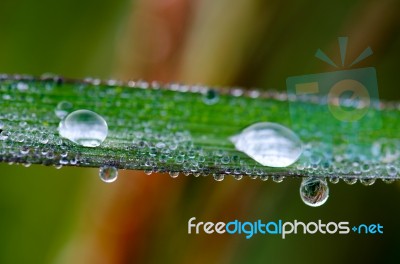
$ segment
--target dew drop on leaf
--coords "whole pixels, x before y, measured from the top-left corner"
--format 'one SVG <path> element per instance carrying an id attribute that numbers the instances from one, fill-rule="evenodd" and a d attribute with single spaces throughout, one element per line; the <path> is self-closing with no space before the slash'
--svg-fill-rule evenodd
<path id="1" fill-rule="evenodd" d="M 208 89 L 203 95 L 203 101 L 205 104 L 210 105 L 216 104 L 219 100 L 219 95 L 217 91 L 213 89 Z"/>
<path id="2" fill-rule="evenodd" d="M 96 147 L 100 145 L 106 138 L 108 133 L 108 127 L 106 122 L 103 117 L 94 112 L 87 110 L 78 110 L 71 113 L 63 119 L 60 123 L 58 128 L 60 136 L 69 140 L 75 143 L 85 147 Z"/>
<path id="3" fill-rule="evenodd" d="M 272 167 L 286 167 L 296 162 L 302 153 L 302 144 L 298 136 L 292 131 L 286 127 L 279 124 L 267 122 L 260 122 L 252 125 L 244 129 L 241 133 L 230 138 L 231 142 L 234 143 L 236 149 L 243 152 L 262 165 Z"/>
<path id="4" fill-rule="evenodd" d="M 58 103 L 54 111 L 56 116 L 61 119 L 62 119 L 66 116 L 72 111 L 73 107 L 72 103 L 71 103 L 67 101 L 62 101 Z"/>

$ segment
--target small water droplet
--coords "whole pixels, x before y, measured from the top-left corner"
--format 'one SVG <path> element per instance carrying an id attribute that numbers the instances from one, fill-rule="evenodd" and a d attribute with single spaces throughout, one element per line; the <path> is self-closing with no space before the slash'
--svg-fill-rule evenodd
<path id="1" fill-rule="evenodd" d="M 0 140 L 4 140 L 8 139 L 11 134 L 10 132 L 6 131 L 3 130 L 0 134 Z"/>
<path id="2" fill-rule="evenodd" d="M 54 111 L 57 117 L 61 119 L 62 119 L 66 116 L 72 111 L 73 107 L 72 103 L 71 103 L 67 101 L 62 101 L 58 103 L 55 110 Z"/>
<path id="3" fill-rule="evenodd" d="M 234 179 L 237 180 L 241 180 L 243 177 L 243 175 L 239 174 L 241 175 L 233 175 Z"/>
<path id="4" fill-rule="evenodd" d="M 357 181 L 357 177 L 344 177 L 343 180 L 344 182 L 350 185 L 352 185 L 356 183 Z"/>
<path id="5" fill-rule="evenodd" d="M 272 180 L 277 183 L 280 183 L 284 180 L 284 176 L 272 176 Z"/>
<path id="6" fill-rule="evenodd" d="M 157 144 L 156 142 L 156 148 L 160 148 L 161 149 L 166 147 L 166 144 L 162 142 L 158 142 Z"/>
<path id="7" fill-rule="evenodd" d="M 69 162 L 69 161 L 66 157 L 62 157 L 59 161 L 59 163 L 63 165 L 67 165 Z"/>
<path id="8" fill-rule="evenodd" d="M 223 181 L 224 179 L 224 174 L 213 174 L 213 177 L 215 181 Z"/>
<path id="9" fill-rule="evenodd" d="M 20 150 L 20 153 L 24 155 L 28 154 L 30 150 L 28 146 L 22 146 Z"/>
<path id="10" fill-rule="evenodd" d="M 177 178 L 179 175 L 179 171 L 170 171 L 169 174 L 171 178 Z"/>
<path id="11" fill-rule="evenodd" d="M 327 200 L 329 196 L 329 190 L 328 185 L 325 179 L 318 178 L 312 177 L 308 177 L 310 178 L 304 178 L 301 183 L 300 188 L 300 194 L 301 198 L 305 204 L 309 206 L 316 207 L 323 205 Z"/>
<path id="12" fill-rule="evenodd" d="M 218 102 L 219 100 L 219 95 L 217 91 L 213 89 L 208 89 L 203 95 L 203 101 L 205 104 L 212 105 Z"/>
<path id="13" fill-rule="evenodd" d="M 370 186 L 374 184 L 376 180 L 377 179 L 373 178 L 367 177 L 369 178 L 364 178 L 360 179 L 360 181 L 363 185 L 368 186 Z"/>
<path id="14" fill-rule="evenodd" d="M 16 86 L 17 88 L 20 92 L 24 92 L 28 90 L 29 87 L 28 84 L 22 82 L 18 82 Z"/>
<path id="15" fill-rule="evenodd" d="M 397 173 L 397 169 L 396 167 L 392 165 L 388 165 L 386 168 L 388 175 L 392 177 L 396 177 Z"/>
<path id="16" fill-rule="evenodd" d="M 396 180 L 392 178 L 383 178 L 382 181 L 387 184 L 390 184 L 394 182 Z"/>
<path id="17" fill-rule="evenodd" d="M 144 173 L 147 175 L 151 175 L 153 172 L 153 170 L 149 169 L 145 170 L 144 169 Z"/>
<path id="18" fill-rule="evenodd" d="M 275 167 L 286 167 L 296 162 L 302 153 L 302 144 L 298 136 L 291 130 L 279 124 L 267 122 L 260 122 L 252 125 L 243 130 L 241 134 L 231 137 L 230 139 L 235 145 L 236 149 L 243 152 L 264 166 Z"/>
<path id="19" fill-rule="evenodd" d="M 263 181 L 267 181 L 268 180 L 268 176 L 266 175 L 262 175 L 258 177 Z"/>
<path id="20" fill-rule="evenodd" d="M 337 176 L 331 176 L 329 179 L 330 182 L 334 184 L 337 184 L 339 182 L 340 178 Z"/>
<path id="21" fill-rule="evenodd" d="M 221 157 L 221 163 L 224 164 L 228 164 L 230 161 L 230 157 L 227 155 L 225 155 Z"/>
<path id="22" fill-rule="evenodd" d="M 60 136 L 65 138 L 77 144 L 87 147 L 97 147 L 104 141 L 107 136 L 108 132 L 108 127 L 106 122 L 103 117 L 94 112 L 87 110 L 78 110 L 69 114 L 65 119 L 61 121 L 58 128 Z"/>
<path id="23" fill-rule="evenodd" d="M 118 176 L 118 172 L 117 168 L 110 166 L 104 166 L 99 169 L 99 176 L 103 182 L 110 183 L 114 182 L 117 178 Z"/>

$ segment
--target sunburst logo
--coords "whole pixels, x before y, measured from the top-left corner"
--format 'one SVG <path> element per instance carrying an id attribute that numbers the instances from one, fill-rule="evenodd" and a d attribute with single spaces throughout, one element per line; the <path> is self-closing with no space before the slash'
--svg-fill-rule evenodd
<path id="1" fill-rule="evenodd" d="M 301 127 L 301 122 L 312 119 L 323 120 L 329 118 L 334 122 L 346 123 L 352 127 L 361 130 L 367 130 L 376 129 L 380 124 L 380 118 L 370 109 L 378 104 L 378 88 L 375 68 L 371 67 L 341 70 L 341 68 L 351 68 L 373 54 L 372 48 L 368 47 L 356 58 L 349 65 L 345 65 L 348 42 L 348 37 L 339 37 L 338 40 L 341 60 L 339 66 L 320 49 L 318 49 L 315 55 L 317 58 L 338 69 L 337 71 L 307 75 L 290 77 L 287 80 L 287 89 L 290 100 L 290 109 L 292 121 L 296 127 Z M 317 105 L 311 111 L 303 101 L 317 101 Z M 318 111 L 314 110 L 319 107 Z"/>

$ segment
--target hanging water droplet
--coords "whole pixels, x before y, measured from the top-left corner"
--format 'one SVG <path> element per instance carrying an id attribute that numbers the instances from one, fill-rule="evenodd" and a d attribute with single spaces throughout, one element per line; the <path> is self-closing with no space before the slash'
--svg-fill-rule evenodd
<path id="1" fill-rule="evenodd" d="M 117 168 L 110 166 L 104 166 L 99 169 L 99 176 L 103 182 L 110 183 L 114 182 L 117 178 L 118 176 L 118 172 Z"/>
<path id="2" fill-rule="evenodd" d="M 61 121 L 58 128 L 60 136 L 65 138 L 77 144 L 87 147 L 97 147 L 104 141 L 107 136 L 108 132 L 108 127 L 106 122 L 101 116 L 94 112 L 87 110 L 78 110 L 69 114 L 65 119 Z"/>
<path id="3" fill-rule="evenodd" d="M 169 174 L 171 178 L 177 178 L 179 175 L 179 171 L 170 171 Z"/>
<path id="4" fill-rule="evenodd" d="M 73 107 L 72 103 L 71 103 L 67 101 L 62 101 L 58 103 L 55 110 L 54 111 L 57 117 L 61 119 L 62 119 L 66 116 L 72 111 Z"/>
<path id="5" fill-rule="evenodd" d="M 339 182 L 340 178 L 337 176 L 331 176 L 329 179 L 330 182 L 334 184 L 337 184 Z"/>
<path id="6" fill-rule="evenodd" d="M 263 181 L 267 181 L 268 180 L 268 176 L 266 175 L 262 175 L 258 177 Z"/>
<path id="7" fill-rule="evenodd" d="M 243 175 L 233 175 L 234 179 L 237 180 L 241 180 L 243 177 Z"/>
<path id="8" fill-rule="evenodd" d="M 218 102 L 219 100 L 219 95 L 217 91 L 213 89 L 208 89 L 203 95 L 203 101 L 205 104 L 212 105 Z"/>
<path id="9" fill-rule="evenodd" d="M 369 178 L 364 178 L 360 179 L 360 181 L 363 185 L 368 186 L 370 186 L 374 184 L 376 180 L 375 178 L 367 177 Z"/>
<path id="10" fill-rule="evenodd" d="M 144 173 L 147 175 L 151 175 L 153 172 L 153 170 L 151 169 L 146 169 L 148 170 L 144 170 Z"/>
<path id="11" fill-rule="evenodd" d="M 357 177 L 344 177 L 343 180 L 344 182 L 350 185 L 352 185 L 356 183 L 357 181 Z"/>
<path id="12" fill-rule="evenodd" d="M 284 176 L 272 176 L 272 180 L 277 183 L 280 183 L 284 180 Z"/>
<path id="13" fill-rule="evenodd" d="M 224 179 L 224 174 L 213 174 L 213 177 L 215 181 L 223 181 Z"/>
<path id="14" fill-rule="evenodd" d="M 394 182 L 396 180 L 392 178 L 383 178 L 382 181 L 387 184 L 390 184 Z"/>
<path id="15" fill-rule="evenodd" d="M 264 166 L 275 167 L 286 167 L 296 162 L 302 153 L 302 144 L 298 136 L 291 130 L 279 124 L 267 122 L 260 122 L 252 125 L 243 130 L 240 134 L 232 137 L 230 139 L 235 145 L 236 149 L 243 152 Z"/>
<path id="16" fill-rule="evenodd" d="M 328 185 L 325 179 L 318 178 L 312 177 L 308 177 L 310 178 L 304 178 L 301 183 L 300 188 L 300 194 L 301 198 L 305 204 L 309 206 L 316 207 L 323 205 L 327 200 L 329 196 L 329 190 Z"/>

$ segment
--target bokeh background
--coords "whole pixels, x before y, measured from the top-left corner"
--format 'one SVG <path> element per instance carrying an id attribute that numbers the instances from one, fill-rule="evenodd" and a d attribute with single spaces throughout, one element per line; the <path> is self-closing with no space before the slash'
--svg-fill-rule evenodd
<path id="1" fill-rule="evenodd" d="M 210 177 L 179 177 L 173 180 L 167 175 L 146 175 L 141 172 L 121 171 L 118 181 L 110 185 L 100 182 L 97 169 L 43 167 L 0 164 L 0 263 L 265 263 L 268 259 L 278 263 L 300 263 L 321 261 L 325 263 L 372 262 L 394 262 L 400 258 L 399 242 L 400 230 L 399 198 L 400 190 L 398 182 L 390 185 L 378 181 L 371 187 L 341 183 L 330 186 L 330 200 L 321 208 L 310 208 L 302 203 L 298 193 L 300 181 L 288 179 L 279 184 L 247 179 L 216 182 Z M 398 84 L 398 65 L 400 57 L 400 2 L 396 0 L 321 1 L 307 0 L 125 0 L 105 1 L 83 0 L 0 0 L 0 72 L 38 75 L 50 72 L 73 78 L 93 77 L 183 82 L 190 84 L 223 85 L 285 90 L 285 79 L 290 76 L 330 71 L 335 70 L 313 56 L 319 47 L 335 60 L 340 60 L 336 37 L 349 36 L 348 63 L 369 45 L 375 54 L 355 67 L 373 66 L 377 69 L 380 97 L 387 100 L 400 99 Z M 284 240 L 276 236 L 256 236 L 249 240 L 239 235 L 187 235 L 187 221 L 194 216 L 200 221 L 258 220 L 347 221 L 353 224 L 378 223 L 384 225 L 384 235 L 304 235 L 290 236 Z"/>

